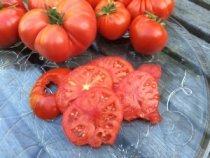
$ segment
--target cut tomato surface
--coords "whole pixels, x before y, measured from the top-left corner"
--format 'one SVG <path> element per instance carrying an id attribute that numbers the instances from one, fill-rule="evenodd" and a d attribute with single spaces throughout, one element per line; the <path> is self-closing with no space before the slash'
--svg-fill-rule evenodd
<path id="1" fill-rule="evenodd" d="M 116 92 L 124 108 L 124 119 L 128 121 L 135 120 L 133 119 L 141 118 L 147 120 L 148 120 L 153 124 L 155 124 L 161 121 L 161 117 L 158 111 L 159 98 L 158 85 L 153 76 L 145 72 L 140 71 L 136 71 L 131 73 L 120 83 L 118 88 Z"/>
<path id="2" fill-rule="evenodd" d="M 46 89 L 48 84 L 52 83 L 56 85 L 59 87 L 63 79 L 70 71 L 69 69 L 65 68 L 57 68 L 48 71 L 41 76 L 35 84 L 32 90 L 31 91 L 29 100 L 30 102 L 31 107 L 35 115 L 42 119 L 47 120 L 52 119 L 56 117 L 60 114 L 59 110 L 57 107 L 55 98 L 55 94 L 47 93 L 46 94 Z"/>
<path id="3" fill-rule="evenodd" d="M 68 106 L 69 106 L 70 102 L 74 100 L 84 91 L 88 90 L 93 87 L 106 87 L 110 89 L 112 89 L 112 79 L 108 71 L 107 71 L 103 68 L 95 66 L 81 66 L 72 71 L 64 80 L 62 84 L 58 89 L 58 91 L 56 95 L 56 99 L 59 110 L 63 113 Z"/>
<path id="4" fill-rule="evenodd" d="M 63 115 L 62 124 L 65 133 L 69 140 L 73 143 L 77 145 L 84 145 L 88 144 L 93 147 L 99 147 L 103 144 L 113 144 L 115 140 L 120 129 L 120 127 L 123 117 L 123 111 L 122 106 L 118 98 L 112 90 L 105 88 L 92 88 L 91 90 L 85 91 L 75 100 L 71 104 L 66 110 Z"/>
<path id="5" fill-rule="evenodd" d="M 162 70 L 160 65 L 156 64 L 145 64 L 141 65 L 138 69 L 140 71 L 146 72 L 153 76 L 156 80 L 158 82 L 160 79 L 162 74 Z"/>
<path id="6" fill-rule="evenodd" d="M 103 57 L 93 60 L 90 64 L 105 68 L 111 75 L 113 79 L 113 85 L 114 91 L 118 86 L 119 84 L 122 80 L 124 78 L 130 73 L 134 71 L 134 69 L 130 63 L 124 59 L 120 57 L 116 56 L 109 56 L 107 57 Z"/>

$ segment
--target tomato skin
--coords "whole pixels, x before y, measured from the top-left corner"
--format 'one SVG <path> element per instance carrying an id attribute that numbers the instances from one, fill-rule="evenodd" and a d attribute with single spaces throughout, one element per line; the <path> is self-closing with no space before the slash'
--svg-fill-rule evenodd
<path id="1" fill-rule="evenodd" d="M 158 111 L 159 98 L 158 85 L 154 78 L 149 74 L 145 72 L 139 71 L 135 71 L 131 73 L 120 83 L 120 84 L 118 89 L 117 89 L 116 93 L 119 98 L 120 99 L 123 106 L 124 113 L 123 114 L 124 119 L 128 121 L 134 120 L 139 118 L 144 119 L 149 121 L 153 124 L 155 124 L 161 121 L 161 117 Z"/>
<path id="2" fill-rule="evenodd" d="M 141 65 L 138 69 L 140 71 L 146 72 L 153 76 L 156 80 L 158 82 L 160 79 L 162 74 L 162 70 L 160 65 L 156 64 L 145 64 Z"/>
<path id="3" fill-rule="evenodd" d="M 34 9 L 28 12 L 21 20 L 19 26 L 19 31 L 20 37 L 23 43 L 31 49 L 38 52 L 38 53 L 46 58 L 51 61 L 58 62 L 62 62 L 66 60 L 70 57 L 79 55 L 85 51 L 91 44 L 95 38 L 96 34 L 96 21 L 95 14 L 93 10 L 89 4 L 84 0 L 63 0 L 58 4 L 56 8 L 57 12 L 63 15 L 63 21 L 62 25 L 54 24 L 50 24 L 50 20 L 47 14 L 47 10 L 41 9 Z M 80 7 L 76 6 L 80 5 Z"/>
<path id="4" fill-rule="evenodd" d="M 105 88 L 92 88 L 89 90 L 84 92 L 74 101 L 72 103 L 63 114 L 62 124 L 65 133 L 69 140 L 73 143 L 77 145 L 84 145 L 88 144 L 93 147 L 99 147 L 103 144 L 114 144 L 115 140 L 120 129 L 120 127 L 123 117 L 122 107 L 119 100 L 115 94 L 112 90 Z"/>
<path id="5" fill-rule="evenodd" d="M 122 3 L 118 2 L 110 1 L 109 3 L 107 0 L 103 0 L 96 6 L 95 11 L 95 12 L 97 16 L 97 25 L 98 31 L 101 35 L 107 39 L 111 40 L 115 40 L 118 39 L 123 36 L 123 35 L 127 30 L 130 24 L 131 18 L 131 17 L 128 11 Z M 116 7 L 116 11 L 109 13 L 111 14 L 98 15 L 102 9 L 103 8 L 105 7 L 112 2 L 115 6 Z"/>
<path id="6" fill-rule="evenodd" d="M 150 55 L 156 53 L 160 51 L 166 46 L 168 39 L 168 34 L 164 27 L 158 23 L 143 15 L 140 15 L 134 19 L 131 25 L 130 30 L 130 34 L 131 42 L 136 52 L 141 53 L 139 54 Z"/>
<path id="7" fill-rule="evenodd" d="M 116 0 L 122 3 L 126 6 L 132 1 L 130 0 Z"/>
<path id="8" fill-rule="evenodd" d="M 93 8 L 93 10 L 96 6 L 101 0 L 87 0 L 89 3 Z"/>
<path id="9" fill-rule="evenodd" d="M 111 76 L 110 75 L 108 71 L 103 68 L 101 68 L 96 66 L 92 66 L 86 65 L 88 66 L 81 66 L 75 69 L 68 75 L 66 77 L 61 85 L 58 89 L 58 91 L 56 95 L 56 99 L 59 110 L 63 113 L 66 109 L 66 108 L 72 104 L 70 103 L 76 99 L 76 98 L 80 96 L 83 91 L 86 91 L 94 87 L 105 87 L 111 89 L 112 89 L 113 85 Z"/>
<path id="10" fill-rule="evenodd" d="M 59 3 L 61 0 L 28 0 L 28 6 L 30 10 L 33 9 L 39 8 L 42 9 L 49 9 L 53 7 L 56 7 Z"/>
<path id="11" fill-rule="evenodd" d="M 174 9 L 175 5 L 174 0 L 131 0 L 131 2 L 127 5 L 127 9 L 128 9 L 131 15 L 132 19 L 139 15 L 143 15 L 144 13 L 144 11 L 148 11 L 156 15 L 160 18 L 164 20 L 166 20 L 172 13 Z"/>
<path id="12" fill-rule="evenodd" d="M 55 84 L 59 87 L 65 75 L 66 76 L 70 71 L 70 70 L 66 68 L 56 68 L 58 69 L 53 69 L 48 71 L 41 76 L 38 80 L 34 86 L 31 91 L 29 100 L 30 104 L 31 107 L 35 115 L 40 118 L 45 120 L 49 120 L 54 118 L 58 116 L 60 113 L 57 107 L 56 101 L 55 98 L 55 94 L 47 94 L 45 91 L 46 86 L 51 82 Z"/>
<path id="13" fill-rule="evenodd" d="M 134 69 L 132 65 L 129 62 L 122 58 L 118 56 L 106 56 L 108 57 L 104 57 L 98 58 L 90 62 L 89 64 L 92 65 L 98 66 L 104 68 L 111 74 L 113 81 L 113 86 L 114 90 L 116 90 L 119 84 L 123 79 L 124 78 L 130 73 L 134 71 Z"/>
<path id="14" fill-rule="evenodd" d="M 26 11 L 21 1 L 9 1 L 4 0 L 4 1 L 0 3 L 3 3 L 3 7 L 4 8 L 0 9 L 0 21 L 2 21 L 1 25 L 0 26 L 0 49 L 7 48 L 15 43 L 19 40 L 18 29 L 18 25 L 21 18 L 25 13 Z M 8 4 L 4 4 L 4 3 L 8 3 L 12 5 L 17 5 L 13 7 L 9 7 Z"/>

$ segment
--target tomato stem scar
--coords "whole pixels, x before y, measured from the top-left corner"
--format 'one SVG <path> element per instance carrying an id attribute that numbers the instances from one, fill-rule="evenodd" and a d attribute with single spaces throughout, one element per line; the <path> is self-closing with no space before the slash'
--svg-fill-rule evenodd
<path id="1" fill-rule="evenodd" d="M 115 5 L 115 2 L 111 2 L 109 0 L 107 6 L 105 6 L 100 10 L 98 12 L 98 16 L 109 15 L 112 13 L 117 11 L 117 9 Z"/>
<path id="2" fill-rule="evenodd" d="M 50 20 L 50 23 L 53 24 L 62 25 L 63 23 L 63 16 L 59 13 L 57 12 L 56 8 L 51 8 L 51 9 L 47 11 L 47 14 Z"/>

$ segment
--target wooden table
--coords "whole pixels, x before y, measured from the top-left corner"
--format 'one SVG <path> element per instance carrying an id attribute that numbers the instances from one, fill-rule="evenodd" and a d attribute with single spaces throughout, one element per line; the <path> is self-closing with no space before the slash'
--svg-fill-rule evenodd
<path id="1" fill-rule="evenodd" d="M 200 47 L 204 50 L 202 51 L 198 51 L 198 56 L 203 67 L 202 66 L 203 71 L 207 77 L 207 78 L 209 85 L 209 90 L 210 88 L 210 0 L 175 0 L 176 4 L 176 7 L 173 16 L 178 21 L 192 34 L 188 35 L 184 35 L 189 41 L 194 48 L 196 51 L 196 49 L 200 49 Z M 210 151 L 210 144 L 207 140 L 204 144 L 204 149 L 208 144 L 208 151 Z M 209 129 L 207 133 L 208 137 L 210 136 L 210 126 Z M 209 155 L 206 153 L 205 158 Z"/>

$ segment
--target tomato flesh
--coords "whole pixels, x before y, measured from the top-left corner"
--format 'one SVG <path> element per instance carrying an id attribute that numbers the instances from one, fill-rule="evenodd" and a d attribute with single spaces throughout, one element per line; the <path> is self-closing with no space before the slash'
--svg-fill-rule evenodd
<path id="1" fill-rule="evenodd" d="M 134 69 L 130 63 L 122 58 L 117 56 L 107 56 L 109 57 L 104 57 L 93 60 L 90 64 L 98 66 L 106 69 L 111 75 L 113 79 L 113 86 L 114 90 L 118 87 L 119 83 L 130 73 L 134 71 Z"/>
<path id="2" fill-rule="evenodd" d="M 93 87 L 106 87 L 110 89 L 112 89 L 112 79 L 109 73 L 104 69 L 99 67 L 93 66 L 82 66 L 80 67 L 79 67 L 74 70 L 68 75 L 67 76 L 62 83 L 62 84 L 58 89 L 58 91 L 56 95 L 56 98 L 59 110 L 62 112 L 64 112 L 67 107 L 71 104 L 70 102 L 77 98 L 82 92 L 88 90 Z"/>
<path id="3" fill-rule="evenodd" d="M 143 119 L 148 120 L 153 124 L 155 124 L 161 121 L 161 117 L 158 111 L 159 98 L 158 85 L 154 78 L 149 74 L 145 72 L 139 71 L 135 71 L 127 76 L 120 84 L 119 87 L 116 92 L 120 99 L 124 108 L 124 119 L 128 121 L 130 121 L 139 118 Z"/>
<path id="4" fill-rule="evenodd" d="M 162 70 L 160 65 L 156 64 L 145 64 L 141 65 L 138 69 L 140 71 L 146 72 L 153 76 L 156 80 L 158 82 L 160 79 L 162 74 Z"/>
<path id="5" fill-rule="evenodd" d="M 61 83 L 63 78 L 70 72 L 70 70 L 66 68 L 58 68 L 56 69 L 50 70 L 43 74 L 38 80 L 31 91 L 29 101 L 30 101 L 30 105 L 35 115 L 42 119 L 47 120 L 52 119 L 56 117 L 60 114 L 59 110 L 58 110 L 55 98 L 55 94 L 50 94 L 45 92 L 46 88 L 49 83 L 53 83 L 59 87 Z"/>
<path id="6" fill-rule="evenodd" d="M 99 147 L 103 144 L 113 144 L 115 140 L 120 129 L 120 126 L 123 118 L 123 114 L 122 107 L 118 98 L 110 89 L 104 88 L 93 88 L 84 92 L 74 101 L 71 104 L 64 113 L 62 123 L 63 128 L 66 135 L 70 141 L 77 145 L 83 145 L 88 144 L 93 147 Z"/>

